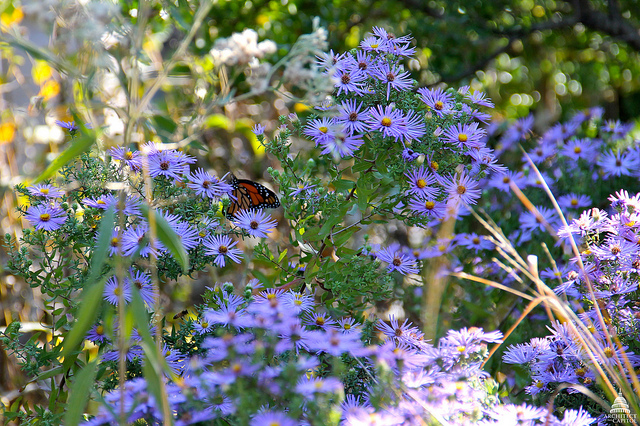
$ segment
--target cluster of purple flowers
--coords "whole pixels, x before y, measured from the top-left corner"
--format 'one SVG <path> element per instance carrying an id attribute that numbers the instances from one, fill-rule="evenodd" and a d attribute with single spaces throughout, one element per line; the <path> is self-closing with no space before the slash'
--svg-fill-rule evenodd
<path id="1" fill-rule="evenodd" d="M 627 364 L 636 369 L 640 364 L 640 356 L 629 349 L 629 345 L 634 346 L 637 341 L 640 324 L 640 309 L 637 304 L 638 279 L 640 270 L 640 230 L 637 225 L 640 218 L 640 193 L 630 197 L 627 191 L 621 190 L 609 198 L 612 208 L 611 213 L 595 208 L 583 212 L 580 216 L 558 230 L 558 235 L 565 240 L 572 238 L 581 246 L 580 259 L 584 268 L 580 267 L 576 257 L 567 265 L 560 265 L 551 277 L 562 282 L 553 290 L 567 300 L 578 315 L 581 322 L 586 325 L 594 339 L 595 348 L 591 348 L 600 366 L 623 365 L 629 378 L 636 373 L 626 369 Z M 527 393 L 534 395 L 543 392 L 549 392 L 562 383 L 579 384 L 587 386 L 595 384 L 597 374 L 583 344 L 565 323 L 556 322 L 550 330 L 552 335 L 510 347 L 504 356 L 504 362 L 529 365 L 533 381 L 526 389 Z M 617 336 L 621 344 L 612 344 L 608 336 Z"/>
<path id="2" fill-rule="evenodd" d="M 531 136 L 535 118 L 531 115 L 518 120 L 509 126 L 498 139 L 496 152 L 506 158 L 516 153 L 518 143 L 533 145 L 527 151 L 527 155 L 540 170 L 547 185 L 556 193 L 558 203 L 570 220 L 583 208 L 600 201 L 592 199 L 595 188 L 584 185 L 584 181 L 604 182 L 619 178 L 640 177 L 640 148 L 637 141 L 632 141 L 628 136 L 631 125 L 612 120 L 602 121 L 603 109 L 597 107 L 575 114 L 568 122 L 556 124 L 536 139 Z M 528 165 L 526 158 L 522 157 L 520 164 L 510 165 L 510 171 L 503 175 L 497 175 L 488 180 L 487 187 L 502 192 L 510 192 L 510 186 L 515 185 L 529 196 L 542 186 L 540 178 Z M 539 217 L 528 211 L 521 211 L 519 218 L 521 227 L 509 236 L 512 241 L 527 242 L 536 234 L 548 232 L 549 228 L 557 228 L 560 224 L 559 218 L 551 206 L 536 205 Z M 489 204 L 498 211 L 505 209 L 504 194 L 493 195 L 495 202 Z M 509 210 L 516 211 L 517 207 L 513 206 Z"/>
<path id="3" fill-rule="evenodd" d="M 408 163 L 412 163 L 421 156 L 427 156 L 423 166 L 411 164 L 406 176 L 410 185 L 406 195 L 410 198 L 408 207 L 413 213 L 435 219 L 442 219 L 459 204 L 475 204 L 481 193 L 478 181 L 486 170 L 503 173 L 504 169 L 497 164 L 493 151 L 486 146 L 486 132 L 477 120 L 487 123 L 490 115 L 479 111 L 478 107 L 493 107 L 493 103 L 482 92 L 472 92 L 469 87 L 464 87 L 458 92 L 422 88 L 411 94 L 414 82 L 400 63 L 401 59 L 412 56 L 416 50 L 410 44 L 411 36 L 395 37 L 381 28 L 373 27 L 373 34 L 363 40 L 358 51 L 336 55 L 332 52 L 319 60 L 325 71 L 337 80 L 335 105 L 321 108 L 335 115 L 310 120 L 303 132 L 322 148 L 321 154 L 332 154 L 339 158 L 351 157 L 367 140 L 382 139 L 401 145 L 403 159 Z M 439 171 L 438 160 L 433 157 L 433 143 L 443 146 L 444 155 L 462 155 L 470 169 L 442 175 Z M 414 105 L 402 101 L 402 96 L 415 99 Z M 384 90 L 384 100 L 375 94 Z"/>
<path id="4" fill-rule="evenodd" d="M 549 416 L 553 425 L 588 425 L 594 420 L 582 411 L 568 410 L 562 422 L 543 409 L 526 406 L 500 405 L 497 396 L 488 390 L 491 381 L 481 367 L 487 355 L 487 344 L 501 342 L 501 332 L 486 333 L 477 328 L 450 331 L 434 346 L 425 341 L 423 334 L 406 320 L 402 324 L 391 316 L 388 322 L 380 320 L 376 322 L 380 344 L 365 347 L 363 325 L 351 318 L 335 319 L 315 307 L 312 295 L 268 288 L 249 300 L 218 290 L 213 300 L 215 307 L 205 309 L 196 321 L 186 323 L 194 335 L 203 335 L 202 351 L 188 359 L 174 350 L 165 349 L 174 375 L 165 385 L 175 424 L 186 425 L 221 418 L 245 421 L 251 425 L 270 424 L 286 425 L 313 424 L 312 420 L 339 409 L 342 425 L 383 424 L 421 424 L 430 417 L 453 425 L 482 420 L 486 424 L 497 424 L 495 420 L 507 416 L 515 421 L 525 419 L 532 424 Z M 162 412 L 145 380 L 140 378 L 127 382 L 123 390 L 116 389 L 105 396 L 106 405 L 86 425 L 117 424 L 121 403 L 129 423 L 143 419 L 152 423 L 163 421 Z M 321 367 L 341 359 L 356 359 L 372 380 L 361 392 L 344 396 L 345 384 Z M 96 325 L 88 337 L 97 342 L 104 342 L 104 328 Z M 142 357 L 134 341 L 131 360 Z"/>

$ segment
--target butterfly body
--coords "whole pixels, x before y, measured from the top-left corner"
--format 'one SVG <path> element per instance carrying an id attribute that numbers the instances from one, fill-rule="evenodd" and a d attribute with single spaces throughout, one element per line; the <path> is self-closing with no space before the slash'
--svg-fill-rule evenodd
<path id="1" fill-rule="evenodd" d="M 231 204 L 229 206 L 226 213 L 227 218 L 233 219 L 236 213 L 243 210 L 257 210 L 267 208 L 276 208 L 280 206 L 279 199 L 275 193 L 262 185 L 252 181 L 244 179 L 238 179 L 232 175 L 229 184 L 233 187 Z"/>

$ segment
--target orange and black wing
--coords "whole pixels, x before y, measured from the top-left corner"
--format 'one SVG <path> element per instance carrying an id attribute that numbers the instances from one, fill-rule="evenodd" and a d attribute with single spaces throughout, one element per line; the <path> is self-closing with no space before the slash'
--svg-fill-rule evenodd
<path id="1" fill-rule="evenodd" d="M 275 193 L 262 185 L 252 181 L 248 180 L 232 178 L 230 182 L 233 188 L 232 197 L 232 201 L 228 209 L 226 214 L 228 218 L 233 218 L 239 211 L 246 210 L 270 208 L 276 208 L 280 206 L 279 200 Z"/>

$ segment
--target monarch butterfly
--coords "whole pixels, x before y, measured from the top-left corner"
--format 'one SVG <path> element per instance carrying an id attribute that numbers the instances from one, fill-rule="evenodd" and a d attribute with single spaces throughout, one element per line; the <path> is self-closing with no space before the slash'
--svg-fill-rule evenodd
<path id="1" fill-rule="evenodd" d="M 229 183 L 233 187 L 232 196 L 232 201 L 227 210 L 226 217 L 232 219 L 238 211 L 270 208 L 276 208 L 280 206 L 279 200 L 275 193 L 262 185 L 252 181 L 243 179 L 238 179 L 232 174 Z"/>

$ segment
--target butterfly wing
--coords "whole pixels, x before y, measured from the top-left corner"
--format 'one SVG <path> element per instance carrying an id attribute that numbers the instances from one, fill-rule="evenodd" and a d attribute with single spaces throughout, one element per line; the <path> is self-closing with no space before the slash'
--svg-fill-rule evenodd
<path id="1" fill-rule="evenodd" d="M 279 200 L 275 193 L 262 185 L 249 180 L 232 178 L 230 183 L 233 188 L 233 199 L 228 209 L 226 214 L 228 218 L 233 218 L 239 211 L 246 210 L 270 208 L 276 208 L 280 206 Z"/>

